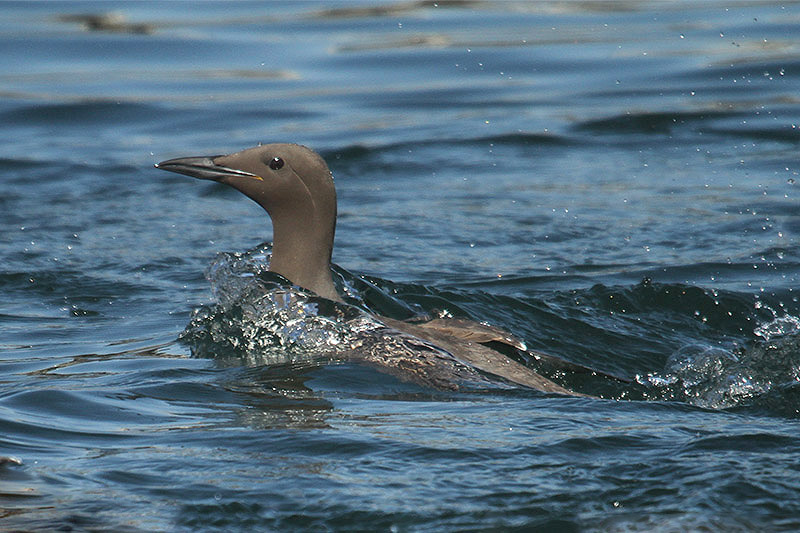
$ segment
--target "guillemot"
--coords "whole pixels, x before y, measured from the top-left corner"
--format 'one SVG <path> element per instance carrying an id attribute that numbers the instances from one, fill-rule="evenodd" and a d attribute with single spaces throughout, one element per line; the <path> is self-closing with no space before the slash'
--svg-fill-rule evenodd
<path id="1" fill-rule="evenodd" d="M 310 148 L 295 144 L 276 143 L 262 145 L 227 155 L 175 158 L 155 164 L 157 168 L 226 184 L 243 193 L 264 208 L 273 222 L 273 244 L 269 270 L 326 299 L 343 302 L 333 283 L 331 263 L 337 214 L 337 201 L 333 177 L 324 159 Z M 376 320 L 401 337 L 418 339 L 420 343 L 378 343 L 371 350 L 354 347 L 350 359 L 367 362 L 404 379 L 434 386 L 451 385 L 460 378 L 456 368 L 477 369 L 511 383 L 547 392 L 578 396 L 582 394 L 566 389 L 494 348 L 520 352 L 562 370 L 580 372 L 595 372 L 590 369 L 538 352 L 527 350 L 522 342 L 499 328 L 465 319 L 438 318 L 424 322 L 408 322 L 377 316 Z"/>

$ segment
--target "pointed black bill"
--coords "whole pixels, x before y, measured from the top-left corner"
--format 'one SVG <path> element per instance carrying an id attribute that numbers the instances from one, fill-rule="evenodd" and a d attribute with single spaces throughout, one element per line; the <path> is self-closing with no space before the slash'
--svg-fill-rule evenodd
<path id="1" fill-rule="evenodd" d="M 211 156 L 187 157 L 167 160 L 154 165 L 156 168 L 182 174 L 201 179 L 219 181 L 227 177 L 247 177 L 259 179 L 263 179 L 261 177 L 251 173 L 218 165 L 214 163 L 215 159 L 223 156 Z"/>

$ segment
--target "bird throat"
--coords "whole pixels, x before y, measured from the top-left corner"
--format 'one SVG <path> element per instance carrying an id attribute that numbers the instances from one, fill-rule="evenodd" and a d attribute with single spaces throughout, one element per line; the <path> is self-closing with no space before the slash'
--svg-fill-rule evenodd
<path id="1" fill-rule="evenodd" d="M 273 248 L 269 269 L 287 278 L 295 284 L 312 291 L 323 297 L 337 301 L 341 300 L 334 286 L 331 273 L 331 258 L 334 229 L 321 227 L 312 220 L 305 224 L 297 224 L 295 220 L 285 225 L 280 217 L 273 217 Z"/>

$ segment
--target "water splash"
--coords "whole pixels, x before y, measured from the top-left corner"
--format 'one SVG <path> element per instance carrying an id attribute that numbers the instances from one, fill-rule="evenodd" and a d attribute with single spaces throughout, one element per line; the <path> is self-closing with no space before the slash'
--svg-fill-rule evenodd
<path id="1" fill-rule="evenodd" d="M 756 302 L 756 309 L 763 309 L 769 312 L 772 316 L 772 320 L 760 325 L 754 329 L 754 334 L 768 342 L 777 338 L 789 335 L 797 335 L 800 331 L 800 318 L 785 312 L 780 317 L 777 311 L 759 301 Z"/>
<path id="2" fill-rule="evenodd" d="M 646 395 L 649 399 L 682 401 L 706 408 L 725 408 L 755 405 L 770 401 L 769 396 L 779 394 L 781 390 L 798 385 L 800 381 L 800 317 L 792 315 L 782 302 L 777 305 L 781 311 L 777 311 L 757 297 L 754 304 L 750 305 L 749 317 L 757 323 L 753 330 L 754 338 L 745 344 L 735 341 L 686 345 L 673 352 L 666 363 L 663 371 L 636 377 L 636 381 L 650 389 Z"/>
<path id="3" fill-rule="evenodd" d="M 217 304 L 198 308 L 180 338 L 190 345 L 194 354 L 218 359 L 233 358 L 240 364 L 243 357 L 246 364 L 257 365 L 330 361 L 349 348 L 361 333 L 380 326 L 376 321 L 356 307 L 331 301 L 292 285 L 290 281 L 277 274 L 268 271 L 271 248 L 267 243 L 243 253 L 221 253 L 205 271 Z"/>
<path id="4" fill-rule="evenodd" d="M 800 382 L 800 335 L 785 335 L 778 337 L 773 336 L 771 342 L 757 342 L 746 348 L 727 349 L 722 347 L 695 344 L 682 347 L 670 356 L 663 372 L 637 376 L 636 381 L 650 389 L 646 396 L 650 399 L 683 401 L 700 407 L 718 409 L 758 404 L 766 396 L 772 392 Z M 776 325 L 765 324 L 765 331 L 778 329 Z"/>
<path id="5" fill-rule="evenodd" d="M 769 390 L 771 381 L 758 378 L 758 374 L 744 359 L 744 354 L 714 346 L 688 345 L 678 350 L 670 356 L 662 373 L 651 373 L 645 377 L 637 376 L 637 380 L 640 384 L 652 386 L 654 390 L 651 399 L 673 399 L 708 408 L 723 408 L 735 406 Z"/>

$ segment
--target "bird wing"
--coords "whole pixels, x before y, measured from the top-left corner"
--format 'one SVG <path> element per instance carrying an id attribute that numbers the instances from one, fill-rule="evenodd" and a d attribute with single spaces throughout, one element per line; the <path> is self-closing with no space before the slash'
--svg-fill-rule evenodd
<path id="1" fill-rule="evenodd" d="M 412 323 L 381 317 L 381 321 L 391 328 L 424 340 L 444 350 L 460 361 L 483 372 L 497 376 L 511 382 L 545 392 L 551 392 L 574 396 L 586 396 L 574 391 L 568 390 L 489 346 L 484 343 L 501 342 L 515 348 L 521 344 L 524 348 L 524 343 L 500 329 L 470 321 L 461 319 L 436 319 L 422 323 Z"/>
<path id="2" fill-rule="evenodd" d="M 489 349 L 511 355 L 524 361 L 532 359 L 553 371 L 580 374 L 588 374 L 601 376 L 629 384 L 630 380 L 569 361 L 540 351 L 528 349 L 526 343 L 503 329 L 487 324 L 463 318 L 437 318 L 425 322 L 411 323 L 394 321 L 397 325 L 392 326 L 400 329 L 406 325 L 413 326 L 421 336 L 441 334 L 448 335 L 466 342 L 477 343 L 485 346 Z"/>
<path id="3" fill-rule="evenodd" d="M 458 318 L 451 318 L 443 319 L 439 318 L 427 321 L 413 324 L 425 331 L 437 331 L 448 334 L 465 341 L 487 344 L 493 342 L 498 342 L 519 350 L 526 351 L 527 349 L 525 343 L 508 332 L 494 326 L 466 319 Z"/>

